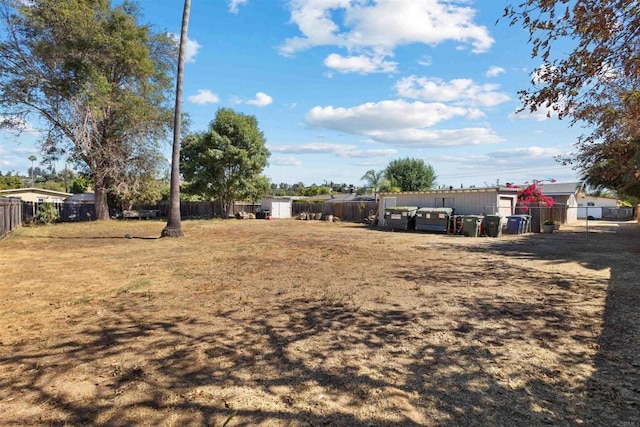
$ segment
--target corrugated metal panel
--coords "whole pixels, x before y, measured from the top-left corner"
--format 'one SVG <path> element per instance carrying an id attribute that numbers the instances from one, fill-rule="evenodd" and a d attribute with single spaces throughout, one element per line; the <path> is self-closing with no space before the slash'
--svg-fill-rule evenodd
<path id="1" fill-rule="evenodd" d="M 516 190 L 504 189 L 496 189 L 464 189 L 447 191 L 445 190 L 426 192 L 386 193 L 381 195 L 380 208 L 381 212 L 384 208 L 382 202 L 385 198 L 392 197 L 396 197 L 396 206 L 440 207 L 448 207 L 455 208 L 455 215 L 467 215 L 494 214 L 500 212 L 501 199 L 513 199 L 512 206 L 515 206 L 517 197 Z"/>

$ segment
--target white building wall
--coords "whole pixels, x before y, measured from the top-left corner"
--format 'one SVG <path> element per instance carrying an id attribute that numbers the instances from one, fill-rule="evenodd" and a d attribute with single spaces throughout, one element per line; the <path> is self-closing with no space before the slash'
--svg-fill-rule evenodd
<path id="1" fill-rule="evenodd" d="M 420 208 L 425 207 L 448 207 L 453 208 L 456 215 L 476 215 L 499 214 L 503 216 L 511 215 L 516 204 L 517 195 L 516 191 L 501 191 L 491 188 L 489 189 L 479 189 L 441 190 L 426 192 L 386 193 L 380 194 L 379 207 L 379 225 L 384 227 L 384 207 L 389 206 L 416 206 Z M 395 204 L 388 204 L 395 199 Z M 511 203 L 507 203 L 510 199 Z"/>
<path id="2" fill-rule="evenodd" d="M 261 202 L 261 208 L 265 210 L 269 210 L 273 218 L 286 219 L 292 217 L 292 200 L 288 198 L 263 198 Z"/>

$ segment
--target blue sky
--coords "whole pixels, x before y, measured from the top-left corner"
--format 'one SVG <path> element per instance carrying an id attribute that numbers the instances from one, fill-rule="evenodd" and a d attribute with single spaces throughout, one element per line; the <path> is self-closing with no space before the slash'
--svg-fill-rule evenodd
<path id="1" fill-rule="evenodd" d="M 361 176 L 369 169 L 381 170 L 393 159 L 408 157 L 420 158 L 434 167 L 439 185 L 458 187 L 554 178 L 560 182 L 576 181 L 577 173 L 554 160 L 555 156 L 569 153 L 583 129 L 570 127 L 568 121 L 546 116 L 546 112 L 514 114 L 520 105 L 517 92 L 530 86 L 531 74 L 541 61 L 531 58 L 527 32 L 518 27 L 509 27 L 506 20 L 499 20 L 504 4 L 495 1 L 443 0 L 192 0 L 189 34 L 189 55 L 185 70 L 183 110 L 191 115 L 191 131 L 205 130 L 219 108 L 226 107 L 255 116 L 271 150 L 270 164 L 264 172 L 272 182 L 321 184 L 325 181 L 362 185 Z M 14 170 L 26 174 L 31 154 L 38 154 L 33 133 L 25 133 L 19 138 L 0 131 L 0 171 Z M 179 34 L 183 2 L 175 0 L 139 0 L 144 19 L 158 30 Z M 165 152 L 170 155 L 169 141 Z"/>

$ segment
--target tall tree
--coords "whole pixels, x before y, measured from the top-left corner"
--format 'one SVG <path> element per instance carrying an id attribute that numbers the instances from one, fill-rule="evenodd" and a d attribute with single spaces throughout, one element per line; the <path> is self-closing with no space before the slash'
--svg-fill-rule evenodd
<path id="1" fill-rule="evenodd" d="M 183 236 L 181 225 L 180 198 L 180 141 L 181 119 L 182 90 L 187 39 L 191 0 L 185 0 L 182 18 L 177 77 L 173 132 L 172 155 L 170 183 L 169 209 L 167 224 L 161 233 L 161 237 L 179 237 Z"/>
<path id="2" fill-rule="evenodd" d="M 265 145 L 265 139 L 254 116 L 241 114 L 230 109 L 222 108 L 217 111 L 215 118 L 211 123 L 208 131 L 189 135 L 184 138 L 181 153 L 181 169 L 186 183 L 184 189 L 185 193 L 198 195 L 211 200 L 215 199 L 219 201 L 227 214 L 232 214 L 233 205 L 235 201 L 249 199 L 254 200 L 269 191 L 268 181 L 261 174 L 267 165 L 270 154 Z"/>
<path id="3" fill-rule="evenodd" d="M 0 0 L 0 106 L 5 112 L 4 125 L 17 126 L 26 124 L 31 115 L 36 115 L 47 124 L 42 142 L 47 153 L 56 153 L 65 150 L 87 166 L 93 180 L 96 202 L 96 218 L 108 219 L 107 192 L 115 187 L 121 170 L 141 151 L 159 150 L 159 143 L 165 139 L 171 123 L 171 110 L 167 103 L 172 81 L 172 72 L 175 61 L 175 43 L 165 34 L 154 34 L 150 27 L 138 24 L 138 11 L 135 4 L 126 0 L 114 8 L 109 0 Z M 139 150 L 142 145 L 148 150 Z"/>
<path id="4" fill-rule="evenodd" d="M 533 74 L 532 87 L 521 92 L 524 108 L 534 111 L 541 108 L 555 110 L 560 117 L 569 117 L 572 123 L 583 122 L 591 131 L 582 136 L 576 144 L 576 153 L 563 160 L 583 172 L 592 184 L 603 185 L 627 194 L 640 195 L 640 55 L 640 5 L 637 1 L 621 0 L 523 0 L 519 4 L 506 6 L 504 14 L 512 25 L 521 25 L 529 31 L 533 57 L 542 59 L 542 66 Z"/>
<path id="5" fill-rule="evenodd" d="M 374 197 L 377 202 L 377 195 L 384 182 L 385 178 L 385 174 L 384 170 L 376 171 L 372 169 L 366 172 L 360 179 L 367 182 L 367 187 L 371 189 L 374 193 Z"/>
<path id="6" fill-rule="evenodd" d="M 432 166 L 421 159 L 409 158 L 392 160 L 385 169 L 385 176 L 392 186 L 400 188 L 400 191 L 423 191 L 431 189 L 435 185 L 436 175 Z"/>
<path id="7" fill-rule="evenodd" d="M 37 159 L 38 158 L 34 155 L 30 155 L 28 158 L 28 159 L 31 163 L 31 171 L 30 169 L 31 175 L 31 186 L 33 187 L 35 186 L 34 169 L 34 163 Z"/>

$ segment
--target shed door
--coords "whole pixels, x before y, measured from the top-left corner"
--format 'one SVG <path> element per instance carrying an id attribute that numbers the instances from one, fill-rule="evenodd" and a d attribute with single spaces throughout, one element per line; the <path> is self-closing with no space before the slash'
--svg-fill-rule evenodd
<path id="1" fill-rule="evenodd" d="M 275 218 L 289 218 L 290 216 L 289 207 L 289 203 L 288 202 L 278 201 L 273 201 L 272 204 L 272 210 L 271 215 Z"/>
<path id="2" fill-rule="evenodd" d="M 513 215 L 513 199 L 511 198 L 501 197 L 499 201 L 499 210 L 498 214 L 503 217 L 505 217 Z"/>
<path id="3" fill-rule="evenodd" d="M 281 218 L 281 202 L 273 200 L 271 204 L 271 216 L 275 218 Z"/>

